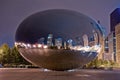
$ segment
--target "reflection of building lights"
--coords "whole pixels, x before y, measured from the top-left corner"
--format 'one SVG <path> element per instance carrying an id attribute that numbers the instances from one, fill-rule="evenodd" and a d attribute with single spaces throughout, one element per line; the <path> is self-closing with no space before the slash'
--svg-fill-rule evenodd
<path id="1" fill-rule="evenodd" d="M 33 46 L 33 48 L 36 48 L 37 47 L 34 43 Z"/>
<path id="2" fill-rule="evenodd" d="M 68 39 L 67 43 L 68 41 L 68 46 L 71 50 L 73 46 L 73 40 L 72 39 Z"/>
<path id="3" fill-rule="evenodd" d="M 25 43 L 21 43 L 22 48 L 23 47 L 27 47 L 27 46 Z"/>
<path id="4" fill-rule="evenodd" d="M 43 46 L 44 50 L 45 49 L 49 47 L 46 45 Z"/>
<path id="5" fill-rule="evenodd" d="M 15 46 L 16 48 L 18 44 L 16 43 L 18 42 L 15 42 Z"/>
<path id="6" fill-rule="evenodd" d="M 70 49 L 73 50 L 81 51 L 88 52 L 95 52 L 99 53 L 101 50 L 101 49 L 100 45 L 88 46 L 76 45 L 78 46 L 70 46 Z M 48 45 L 39 44 L 35 44 L 31 45 L 33 44 L 27 44 L 29 43 L 26 44 L 22 42 L 15 42 L 15 46 L 17 47 L 20 46 L 22 48 L 27 48 L 25 49 L 32 48 L 36 48 L 47 49 L 48 47 Z M 70 44 L 72 41 L 71 39 Z M 66 45 L 65 44 L 65 46 L 66 46 Z"/>
<path id="7" fill-rule="evenodd" d="M 31 45 L 29 44 L 26 45 L 28 46 L 26 47 L 31 48 Z"/>
<path id="8" fill-rule="evenodd" d="M 72 50 L 84 51 L 87 52 L 91 51 L 94 52 L 98 52 L 99 53 L 101 49 L 100 45 L 96 45 L 91 47 L 89 46 L 84 46 L 86 47 L 78 46 L 71 47 Z"/>
<path id="9" fill-rule="evenodd" d="M 38 48 L 41 48 L 43 46 L 40 44 L 38 44 Z"/>

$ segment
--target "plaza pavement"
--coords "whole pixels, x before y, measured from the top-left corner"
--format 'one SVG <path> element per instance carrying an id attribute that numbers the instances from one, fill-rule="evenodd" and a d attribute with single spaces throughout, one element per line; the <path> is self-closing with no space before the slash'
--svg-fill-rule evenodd
<path id="1" fill-rule="evenodd" d="M 73 71 L 49 71 L 42 69 L 36 68 L 38 69 L 22 68 L 0 68 L 0 80 L 120 80 L 120 70 L 111 70 L 113 71 L 105 70 L 97 70 L 81 69 Z"/>

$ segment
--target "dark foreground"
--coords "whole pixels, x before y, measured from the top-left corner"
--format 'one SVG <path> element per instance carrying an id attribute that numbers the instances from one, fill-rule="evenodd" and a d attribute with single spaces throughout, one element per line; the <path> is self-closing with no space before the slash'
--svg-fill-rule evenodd
<path id="1" fill-rule="evenodd" d="M 120 80 L 120 70 L 114 70 L 110 71 L 106 70 L 91 70 L 83 69 L 72 71 L 45 71 L 42 69 L 35 69 L 19 68 L 0 68 L 0 80 Z"/>

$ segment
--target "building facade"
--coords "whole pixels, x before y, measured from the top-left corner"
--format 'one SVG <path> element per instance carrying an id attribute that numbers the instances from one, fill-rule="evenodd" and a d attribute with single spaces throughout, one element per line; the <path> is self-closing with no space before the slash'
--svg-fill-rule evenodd
<path id="1" fill-rule="evenodd" d="M 115 26 L 115 30 L 116 40 L 116 62 L 120 64 L 120 22 L 119 24 Z"/>
<path id="2" fill-rule="evenodd" d="M 119 22 L 120 24 L 120 8 L 116 8 L 110 15 L 110 30 L 111 32 L 115 31 L 115 27 Z"/>
<path id="3" fill-rule="evenodd" d="M 116 43 L 115 45 L 116 39 L 114 35 L 116 34 L 113 32 L 111 32 L 108 36 L 108 51 L 110 56 L 111 54 L 111 59 L 109 59 L 116 62 Z"/>
<path id="4" fill-rule="evenodd" d="M 118 39 L 116 43 L 116 34 L 117 34 L 115 30 L 116 28 L 116 24 L 117 26 L 119 22 L 120 24 L 120 8 L 116 8 L 110 15 L 110 34 L 108 35 L 108 39 L 107 46 L 108 46 L 107 50 L 108 48 L 107 53 L 108 53 L 107 56 L 109 53 L 109 59 L 112 58 L 110 59 L 116 62 L 117 62 L 119 56 L 117 54 L 119 53 L 116 53 L 118 46 Z M 104 49 L 106 50 L 106 48 Z M 111 54 L 111 58 L 110 56 Z M 117 30 L 117 32 L 118 32 L 118 31 Z M 106 44 L 106 43 L 105 42 L 105 44 Z M 106 47 L 106 46 L 105 45 L 105 47 Z M 106 52 L 107 51 L 105 51 L 105 52 Z"/>

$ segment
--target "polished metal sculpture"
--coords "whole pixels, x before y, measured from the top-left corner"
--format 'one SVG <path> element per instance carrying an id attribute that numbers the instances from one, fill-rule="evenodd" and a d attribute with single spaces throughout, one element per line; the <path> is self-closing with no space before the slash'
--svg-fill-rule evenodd
<path id="1" fill-rule="evenodd" d="M 101 49 L 101 40 L 104 34 L 100 25 L 92 19 L 87 16 L 75 11 L 68 10 L 62 9 L 55 9 L 51 10 L 47 10 L 36 13 L 26 18 L 19 26 L 16 32 L 15 41 L 15 45 L 18 49 L 20 53 L 25 59 L 31 63 L 36 65 L 47 69 L 60 71 L 73 69 L 76 68 L 80 67 L 86 64 L 92 60 L 100 53 Z"/>

